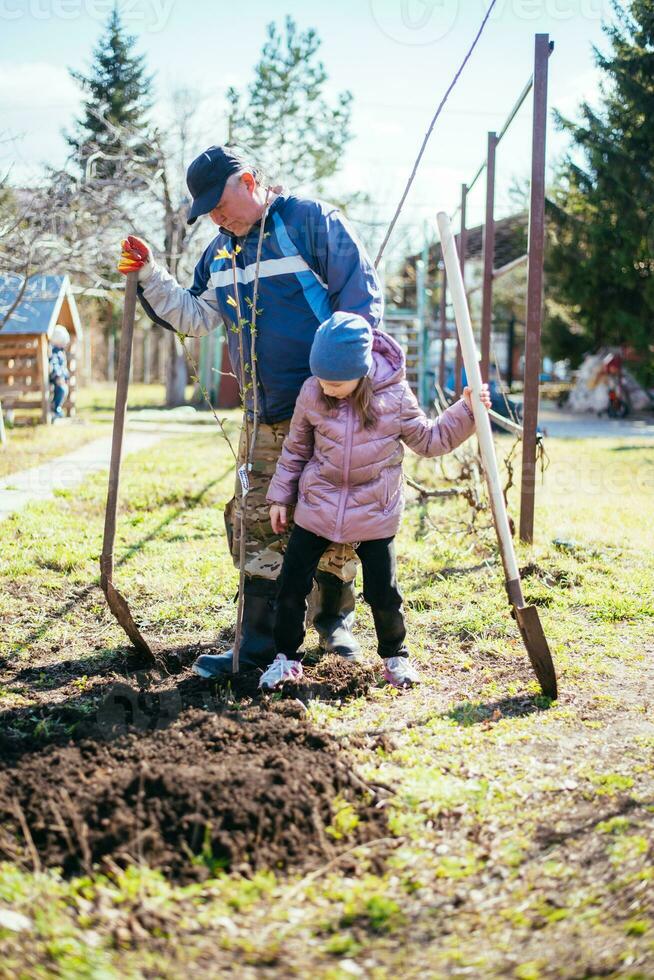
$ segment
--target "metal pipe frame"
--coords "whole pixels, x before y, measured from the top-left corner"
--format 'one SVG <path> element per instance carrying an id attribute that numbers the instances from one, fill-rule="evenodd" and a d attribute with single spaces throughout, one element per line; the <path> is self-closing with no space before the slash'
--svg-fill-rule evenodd
<path id="1" fill-rule="evenodd" d="M 494 206 L 495 186 L 495 167 L 496 149 L 498 140 L 496 133 L 491 131 L 487 138 L 487 161 L 486 170 L 487 174 L 485 220 L 483 230 L 482 257 L 482 302 L 481 325 L 481 372 L 483 381 L 488 382 L 490 359 L 490 343 L 492 320 L 492 302 L 495 234 Z"/>
<path id="2" fill-rule="evenodd" d="M 460 213 L 459 254 L 459 260 L 462 278 L 465 283 L 465 271 L 467 240 L 466 211 L 468 189 L 466 185 L 462 184 L 461 190 Z M 455 365 L 455 393 L 457 397 L 460 396 L 462 389 L 462 381 L 463 361 L 460 340 L 457 333 L 457 339 Z"/>
<path id="3" fill-rule="evenodd" d="M 526 254 L 519 257 L 493 271 L 492 276 L 493 280 L 498 279 L 511 272 L 516 268 L 528 262 L 528 255 Z M 482 289 L 483 284 L 479 283 L 466 289 L 466 295 L 469 296 Z"/>
<path id="4" fill-rule="evenodd" d="M 531 90 L 534 84 L 534 75 L 532 75 L 525 86 L 517 101 L 511 110 L 501 129 L 497 138 L 497 142 L 499 143 L 509 128 L 512 122 Z M 470 192 L 486 168 L 487 162 L 488 161 L 484 160 L 467 186 Z M 548 40 L 548 58 L 554 49 L 554 42 Z"/>

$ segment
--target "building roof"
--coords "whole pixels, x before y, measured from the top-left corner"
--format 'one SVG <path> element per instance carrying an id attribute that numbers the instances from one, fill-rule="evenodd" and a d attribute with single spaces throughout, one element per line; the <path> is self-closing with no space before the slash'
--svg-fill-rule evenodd
<path id="1" fill-rule="evenodd" d="M 22 335 L 43 334 L 50 337 L 57 322 L 63 303 L 68 303 L 76 335 L 79 340 L 82 334 L 81 324 L 68 276 L 64 275 L 48 275 L 36 274 L 30 278 L 20 302 L 0 331 L 1 335 Z M 12 305 L 22 285 L 21 276 L 0 276 L 0 319 Z"/>
<path id="2" fill-rule="evenodd" d="M 494 251 L 493 267 L 497 269 L 525 254 L 527 249 L 528 212 L 521 212 L 495 220 Z M 400 284 L 393 290 L 398 297 L 396 302 L 401 308 L 415 310 L 417 303 L 417 263 L 422 257 L 422 253 L 414 253 L 405 259 L 401 272 Z M 481 261 L 483 244 L 483 224 L 466 228 L 466 260 L 472 263 Z M 433 242 L 428 248 L 427 278 L 432 282 L 438 277 L 442 254 L 440 242 Z M 457 237 L 457 250 L 459 245 Z"/>

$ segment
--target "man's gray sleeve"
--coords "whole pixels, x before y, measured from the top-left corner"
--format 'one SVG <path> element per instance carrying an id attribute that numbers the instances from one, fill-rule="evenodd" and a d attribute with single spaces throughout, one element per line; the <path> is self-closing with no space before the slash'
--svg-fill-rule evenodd
<path id="1" fill-rule="evenodd" d="M 215 291 L 210 282 L 208 257 L 211 247 L 206 250 L 195 269 L 194 282 L 190 289 L 183 288 L 168 271 L 156 264 L 152 273 L 146 281 L 139 284 L 138 293 L 142 306 L 152 321 L 166 328 L 188 336 L 197 337 L 210 333 L 222 324 L 223 320 L 217 303 Z"/>

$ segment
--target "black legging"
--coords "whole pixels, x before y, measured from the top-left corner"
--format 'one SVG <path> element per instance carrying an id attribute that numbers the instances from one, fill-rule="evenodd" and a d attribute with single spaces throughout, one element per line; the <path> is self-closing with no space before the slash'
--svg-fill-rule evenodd
<path id="1" fill-rule="evenodd" d="M 315 573 L 321 556 L 331 542 L 295 524 L 285 554 L 279 581 L 274 631 L 276 651 L 284 654 L 290 659 L 295 659 L 305 637 L 306 598 L 311 590 Z M 378 640 L 378 653 L 383 658 L 409 655 L 404 643 L 406 631 L 402 609 L 402 596 L 397 585 L 394 537 L 361 542 L 355 549 L 362 563 L 364 589 L 363 594 L 372 611 Z"/>

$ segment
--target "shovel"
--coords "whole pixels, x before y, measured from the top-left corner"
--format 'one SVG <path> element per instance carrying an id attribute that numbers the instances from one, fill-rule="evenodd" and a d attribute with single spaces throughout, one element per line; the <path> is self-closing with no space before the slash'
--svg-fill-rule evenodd
<path id="1" fill-rule="evenodd" d="M 136 625 L 124 596 L 113 586 L 113 550 L 115 537 L 117 504 L 124 428 L 131 359 L 137 288 L 137 272 L 127 274 L 126 279 L 123 317 L 119 351 L 119 356 L 108 490 L 105 518 L 102 554 L 100 559 L 101 585 L 111 611 L 137 650 L 145 656 L 150 664 L 154 665 L 155 659 L 153 652 Z"/>
<path id="2" fill-rule="evenodd" d="M 502 490 L 489 416 L 480 399 L 481 375 L 464 285 L 453 235 L 448 215 L 440 211 L 437 217 L 447 277 L 451 292 L 457 329 L 468 382 L 473 392 L 472 402 L 482 461 L 489 493 L 491 509 L 506 579 L 505 586 L 514 617 L 517 623 L 535 673 L 544 695 L 556 700 L 557 694 L 557 679 L 552 659 L 536 607 L 525 605 L 517 563 Z"/>

